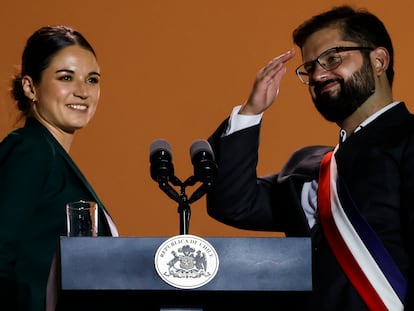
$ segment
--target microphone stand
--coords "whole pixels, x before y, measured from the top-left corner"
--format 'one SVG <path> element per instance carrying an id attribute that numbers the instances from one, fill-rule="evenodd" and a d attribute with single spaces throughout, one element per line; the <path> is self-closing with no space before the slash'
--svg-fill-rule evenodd
<path id="1" fill-rule="evenodd" d="M 181 235 L 189 233 L 189 226 L 191 213 L 191 209 L 190 204 L 201 198 L 207 191 L 211 184 L 212 183 L 203 183 L 191 196 L 189 200 L 186 194 L 186 186 L 192 186 L 198 181 L 194 176 L 190 176 L 183 184 L 178 178 L 174 176 L 170 182 L 175 186 L 180 186 L 180 191 L 179 195 L 166 181 L 159 182 L 159 187 L 171 198 L 178 203 L 178 207 L 180 231 Z"/>
<path id="2" fill-rule="evenodd" d="M 191 212 L 190 204 L 188 203 L 188 199 L 185 193 L 185 188 L 183 185 L 181 188 L 180 199 L 180 201 L 177 209 L 180 216 L 180 224 L 179 222 L 180 228 L 180 234 L 188 234 L 189 232 L 189 224 L 190 220 Z"/>

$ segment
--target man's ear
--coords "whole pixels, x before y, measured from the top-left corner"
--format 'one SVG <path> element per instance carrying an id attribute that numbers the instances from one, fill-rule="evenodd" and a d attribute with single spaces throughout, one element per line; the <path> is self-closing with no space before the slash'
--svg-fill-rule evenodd
<path id="1" fill-rule="evenodd" d="M 371 61 L 373 65 L 373 67 L 377 75 L 380 75 L 385 72 L 388 68 L 390 60 L 390 57 L 388 52 L 386 48 L 381 47 L 379 47 L 372 51 L 371 57 Z"/>
<path id="2" fill-rule="evenodd" d="M 22 77 L 22 85 L 24 93 L 32 102 L 36 100 L 36 94 L 35 87 L 33 81 L 31 77 L 26 75 Z"/>

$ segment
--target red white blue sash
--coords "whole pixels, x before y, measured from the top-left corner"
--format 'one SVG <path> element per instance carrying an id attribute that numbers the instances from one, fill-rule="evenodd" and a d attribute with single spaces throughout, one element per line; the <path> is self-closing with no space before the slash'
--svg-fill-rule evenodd
<path id="1" fill-rule="evenodd" d="M 336 162 L 333 155 L 337 148 L 332 152 L 326 154 L 322 161 L 319 175 L 318 196 L 318 206 L 320 222 L 330 246 L 340 265 L 354 287 L 371 310 L 383 310 L 400 311 L 404 309 L 404 302 L 407 290 L 407 282 L 396 264 L 376 234 L 359 212 L 351 198 L 343 181 L 337 173 Z"/>

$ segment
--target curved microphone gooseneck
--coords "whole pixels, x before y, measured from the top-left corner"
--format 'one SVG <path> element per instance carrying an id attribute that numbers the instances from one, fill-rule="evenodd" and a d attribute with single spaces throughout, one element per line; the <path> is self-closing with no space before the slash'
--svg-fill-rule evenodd
<path id="1" fill-rule="evenodd" d="M 197 140 L 193 142 L 190 148 L 190 153 L 191 161 L 194 167 L 194 175 L 189 177 L 183 182 L 175 176 L 170 144 L 165 139 L 157 139 L 150 144 L 150 174 L 152 179 L 158 183 L 159 187 L 169 197 L 179 204 L 178 209 L 180 216 L 180 234 L 188 234 L 189 223 L 191 212 L 190 204 L 201 198 L 213 184 L 217 171 L 217 165 L 215 162 L 214 154 L 210 145 L 206 140 Z M 202 183 L 193 193 L 189 200 L 185 192 L 186 187 L 195 185 L 198 181 Z M 177 192 L 171 185 L 180 187 L 180 193 Z"/>

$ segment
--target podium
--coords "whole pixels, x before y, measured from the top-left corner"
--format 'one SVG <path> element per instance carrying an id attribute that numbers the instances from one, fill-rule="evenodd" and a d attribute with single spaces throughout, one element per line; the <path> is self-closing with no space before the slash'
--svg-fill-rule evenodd
<path id="1" fill-rule="evenodd" d="M 164 310 L 168 311 L 185 310 L 191 311 L 230 310 L 281 310 L 287 305 L 293 305 L 298 302 L 312 290 L 311 251 L 311 243 L 309 238 L 283 238 L 251 237 L 247 238 L 229 237 L 213 237 L 205 238 L 216 250 L 219 260 L 219 268 L 214 278 L 203 286 L 193 289 L 179 289 L 164 282 L 157 273 L 154 263 L 154 257 L 159 247 L 168 237 L 61 237 L 48 283 L 47 304 L 47 311 L 86 310 Z"/>

